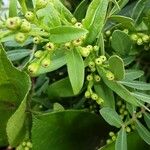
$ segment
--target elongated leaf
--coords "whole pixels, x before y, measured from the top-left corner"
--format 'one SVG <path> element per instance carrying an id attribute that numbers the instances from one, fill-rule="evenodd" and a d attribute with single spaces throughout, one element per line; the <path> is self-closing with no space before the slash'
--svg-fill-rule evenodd
<path id="1" fill-rule="evenodd" d="M 127 150 L 127 135 L 125 129 L 126 128 L 122 128 L 119 132 L 117 137 L 115 146 L 115 150 Z"/>
<path id="2" fill-rule="evenodd" d="M 89 33 L 86 40 L 87 43 L 91 44 L 101 32 L 105 23 L 105 19 L 108 5 L 109 1 L 105 0 L 93 0 L 89 6 L 87 11 L 86 16 L 83 22 L 83 26 L 90 31 L 89 32 Z"/>
<path id="3" fill-rule="evenodd" d="M 96 84 L 95 83 L 94 88 L 96 92 L 104 101 L 103 107 L 104 106 L 105 107 L 109 107 L 115 109 L 115 106 L 114 95 L 111 89 L 109 89 L 102 81 L 100 84 Z"/>
<path id="4" fill-rule="evenodd" d="M 13 17 L 17 16 L 17 0 L 10 0 L 9 3 L 9 17 Z"/>
<path id="5" fill-rule="evenodd" d="M 148 83 L 143 82 L 139 81 L 117 81 L 120 83 L 128 87 L 129 87 L 140 90 L 150 90 L 150 84 Z"/>
<path id="6" fill-rule="evenodd" d="M 138 99 L 142 101 L 150 104 L 150 95 L 138 92 L 133 92 L 132 95 L 136 97 Z"/>
<path id="7" fill-rule="evenodd" d="M 133 96 L 132 95 L 124 86 L 119 83 L 115 81 L 109 81 L 106 76 L 105 73 L 105 71 L 101 68 L 100 67 L 96 69 L 98 69 L 98 72 L 102 78 L 105 84 L 112 90 L 117 94 L 123 99 L 128 102 L 136 106 L 140 105 L 137 103 L 137 99 Z"/>
<path id="8" fill-rule="evenodd" d="M 114 55 L 110 57 L 108 61 L 109 63 L 110 69 L 113 73 L 115 77 L 116 80 L 120 80 L 124 79 L 125 71 L 124 67 L 124 63 L 122 59 L 118 56 L 116 55 Z"/>
<path id="9" fill-rule="evenodd" d="M 139 78 L 144 75 L 144 72 L 140 70 L 126 70 L 125 73 L 125 79 L 123 80 L 126 80 L 131 81 Z"/>
<path id="10" fill-rule="evenodd" d="M 50 30 L 50 39 L 49 37 L 50 41 L 51 41 L 55 43 L 63 43 L 73 40 L 80 38 L 80 37 L 85 35 L 89 32 L 87 30 L 80 28 L 78 28 L 70 26 L 63 26 L 61 27 L 57 27 Z"/>
<path id="11" fill-rule="evenodd" d="M 74 96 L 74 95 L 71 84 L 69 80 L 69 78 L 65 78 L 60 80 L 56 82 L 55 82 L 49 86 L 47 90 L 49 91 L 47 91 L 49 98 L 62 97 L 67 97 Z"/>
<path id="12" fill-rule="evenodd" d="M 0 146 L 4 146 L 9 144 L 7 142 L 6 129 L 6 125 L 8 120 L 11 116 L 16 110 L 19 106 L 22 101 L 25 97 L 25 96 L 28 92 L 30 85 L 29 76 L 28 78 L 27 74 L 18 70 L 11 64 L 7 58 L 5 53 L 3 49 L 1 47 L 0 50 L 0 107 L 0 120 L 1 124 L 0 133 Z M 10 134 L 8 134 L 8 137 L 10 144 L 17 144 L 12 142 L 13 140 Z M 17 131 L 17 127 L 16 130 L 14 131 Z M 18 134 L 18 132 L 15 133 Z M 14 135 L 12 136 L 17 136 L 15 135 Z M 19 142 L 19 141 L 20 140 L 16 141 Z"/>
<path id="13" fill-rule="evenodd" d="M 144 114 L 144 119 L 146 123 L 148 128 L 150 129 L 150 114 L 146 112 Z"/>
<path id="14" fill-rule="evenodd" d="M 107 122 L 111 125 L 116 127 L 119 128 L 121 127 L 123 123 L 121 118 L 120 117 L 114 109 L 107 107 L 105 107 L 101 109 L 100 112 L 100 113 L 105 120 Z"/>
<path id="15" fill-rule="evenodd" d="M 117 30 L 115 31 L 114 31 L 112 35 L 112 39 L 111 44 L 113 49 L 121 55 L 124 55 L 129 54 L 132 44 L 132 43 L 128 35 L 122 31 Z"/>
<path id="16" fill-rule="evenodd" d="M 89 113 L 89 112 L 78 111 L 74 111 L 68 110 L 70 111 L 62 111 L 54 113 L 49 113 L 41 115 L 35 116 L 33 118 L 32 138 L 33 146 L 33 150 L 42 150 L 40 149 L 48 150 L 52 149 L 53 150 L 87 150 L 85 149 L 91 150 L 96 149 L 96 148 L 99 144 L 100 137 L 101 133 L 101 130 L 96 130 L 101 127 L 101 122 L 100 117 L 94 114 Z"/>
<path id="17" fill-rule="evenodd" d="M 19 49 L 15 50 L 9 51 L 7 53 L 8 58 L 12 61 L 20 60 L 21 59 L 31 54 L 32 51 L 28 49 Z"/>
<path id="18" fill-rule="evenodd" d="M 73 49 L 73 50 L 68 51 L 66 55 L 67 68 L 69 76 L 69 77 L 72 87 L 74 94 L 78 94 L 80 91 L 83 85 L 84 79 L 84 64 L 83 60 L 81 56 L 78 52 L 77 49 Z"/>
<path id="19" fill-rule="evenodd" d="M 138 132 L 141 137 L 146 143 L 150 145 L 150 132 L 142 125 L 144 124 L 141 124 L 137 119 L 136 124 L 136 128 Z"/>

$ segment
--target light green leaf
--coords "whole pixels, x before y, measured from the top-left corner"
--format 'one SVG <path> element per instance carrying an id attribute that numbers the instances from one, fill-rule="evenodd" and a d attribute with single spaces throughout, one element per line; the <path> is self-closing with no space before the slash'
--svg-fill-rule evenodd
<path id="1" fill-rule="evenodd" d="M 109 81 L 106 76 L 105 72 L 102 68 L 98 67 L 100 68 L 97 68 L 99 74 L 102 78 L 105 84 L 112 90 L 117 94 L 123 99 L 128 102 L 136 106 L 140 105 L 137 103 L 137 99 L 130 93 L 131 92 L 127 90 L 124 86 L 119 83 L 115 81 Z"/>
<path id="2" fill-rule="evenodd" d="M 118 54 L 123 55 L 128 55 L 130 51 L 132 44 L 132 43 L 129 36 L 125 33 L 124 32 L 119 30 L 115 30 L 112 35 L 112 39 L 111 43 L 112 47 Z"/>
<path id="3" fill-rule="evenodd" d="M 150 145 L 150 131 L 149 133 L 148 129 L 145 129 L 147 128 L 142 125 L 144 124 L 141 124 L 137 119 L 136 121 L 136 129 L 141 137 L 146 143 Z"/>
<path id="4" fill-rule="evenodd" d="M 125 73 L 125 79 L 123 80 L 127 81 L 125 80 L 131 81 L 139 78 L 144 75 L 144 72 L 140 70 L 133 70 L 129 69 L 131 70 L 126 70 Z"/>
<path id="5" fill-rule="evenodd" d="M 111 89 L 110 89 L 102 82 L 99 83 L 101 84 L 94 84 L 94 88 L 96 92 L 104 101 L 103 107 L 104 106 L 105 107 L 109 107 L 115 109 L 115 104 L 114 95 Z"/>
<path id="6" fill-rule="evenodd" d="M 68 110 L 69 111 L 63 111 L 52 113 L 47 113 L 42 115 L 34 116 L 33 117 L 32 138 L 33 146 L 33 150 L 42 150 L 40 149 L 48 150 L 52 149 L 53 150 L 84 150 L 88 149 L 91 150 L 96 149 L 96 148 L 99 144 L 99 142 L 101 134 L 101 130 L 97 130 L 97 129 L 101 129 L 101 118 L 96 115 L 88 112 Z"/>
<path id="7" fill-rule="evenodd" d="M 1 146 L 5 146 L 9 144 L 7 142 L 6 129 L 6 125 L 8 120 L 11 116 L 16 110 L 27 94 L 30 87 L 30 82 L 29 78 L 26 73 L 22 72 L 17 69 L 11 64 L 7 58 L 5 53 L 3 49 L 1 47 L 0 50 L 0 107 L 0 120 L 1 124 L 0 133 L 0 144 Z M 15 144 L 11 141 L 11 135 L 9 134 L 8 133 L 8 138 L 11 145 Z M 18 129 L 16 128 L 15 133 L 18 134 Z M 17 135 L 12 135 L 14 136 L 16 136 Z M 19 142 L 18 140 L 17 142 Z"/>
<path id="8" fill-rule="evenodd" d="M 77 39 L 81 37 L 82 36 L 86 35 L 88 32 L 86 29 L 73 27 L 74 26 L 60 26 L 62 27 L 57 27 L 50 30 L 50 35 L 49 40 L 55 43 L 62 43 L 69 42 L 69 41 Z"/>
<path id="9" fill-rule="evenodd" d="M 27 49 L 18 49 L 16 50 L 12 50 L 7 52 L 7 55 L 10 60 L 13 61 L 19 60 L 31 54 L 33 52 L 31 50 Z"/>
<path id="10" fill-rule="evenodd" d="M 118 81 L 119 83 L 124 85 L 128 87 L 140 90 L 150 90 L 150 84 L 148 83 L 147 83 L 140 81 Z"/>
<path id="11" fill-rule="evenodd" d="M 110 69 L 114 75 L 116 80 L 120 80 L 124 79 L 125 72 L 124 63 L 122 59 L 118 56 L 116 55 L 114 55 L 110 57 L 109 60 L 108 59 Z"/>
<path id="12" fill-rule="evenodd" d="M 122 120 L 115 110 L 111 108 L 107 107 L 105 107 L 101 109 L 100 112 L 100 113 L 105 120 L 105 121 L 111 125 L 116 127 L 119 128 L 123 125 L 123 121 Z"/>
<path id="13" fill-rule="evenodd" d="M 150 95 L 144 93 L 136 92 L 132 92 L 134 93 L 130 93 L 138 99 L 142 101 L 150 104 Z"/>
<path id="14" fill-rule="evenodd" d="M 84 81 L 84 62 L 79 52 L 78 51 L 77 47 L 76 49 L 73 49 L 67 52 L 66 55 L 67 68 L 69 76 L 70 81 L 72 86 L 73 91 L 75 95 L 79 93 L 83 85 Z"/>
<path id="15" fill-rule="evenodd" d="M 125 129 L 126 128 L 122 128 L 118 133 L 118 134 L 115 145 L 115 150 L 127 150 L 127 135 Z"/>
<path id="16" fill-rule="evenodd" d="M 105 0 L 93 0 L 89 6 L 84 20 L 83 22 L 83 26 L 90 31 L 89 32 L 89 33 L 87 37 L 86 42 L 90 44 L 94 42 L 94 41 L 98 35 L 99 34 L 100 34 L 105 24 L 105 21 L 107 10 L 108 5 L 109 1 Z"/>
<path id="17" fill-rule="evenodd" d="M 148 128 L 150 129 L 150 114 L 146 112 L 144 114 L 144 119 L 146 123 Z"/>
<path id="18" fill-rule="evenodd" d="M 64 97 L 69 97 L 74 96 L 74 95 L 71 84 L 69 80 L 69 78 L 66 78 L 62 79 L 58 81 L 57 81 L 50 85 L 47 89 L 47 93 L 49 97 L 49 98 Z"/>

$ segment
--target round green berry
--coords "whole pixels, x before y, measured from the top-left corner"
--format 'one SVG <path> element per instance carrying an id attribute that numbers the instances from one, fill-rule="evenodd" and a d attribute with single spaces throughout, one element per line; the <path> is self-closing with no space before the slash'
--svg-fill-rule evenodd
<path id="1" fill-rule="evenodd" d="M 50 42 L 45 45 L 46 50 L 50 51 L 50 52 L 54 51 L 55 47 L 53 43 Z"/>
<path id="2" fill-rule="evenodd" d="M 47 3 L 48 5 L 48 0 L 36 0 L 36 9 L 41 9 L 45 7 L 46 7 Z"/>
<path id="3" fill-rule="evenodd" d="M 51 62 L 50 57 L 47 57 L 43 59 L 41 63 L 44 68 L 48 67 L 49 66 Z"/>
<path id="4" fill-rule="evenodd" d="M 110 36 L 111 35 L 111 31 L 109 30 L 108 30 L 105 32 L 106 36 Z"/>
<path id="5" fill-rule="evenodd" d="M 35 16 L 33 12 L 29 11 L 27 11 L 25 15 L 25 18 L 29 21 L 33 21 L 35 18 Z"/>
<path id="6" fill-rule="evenodd" d="M 113 73 L 109 71 L 106 73 L 106 76 L 109 81 L 110 80 L 114 80 L 115 78 Z"/>
<path id="7" fill-rule="evenodd" d="M 23 43 L 26 39 L 26 38 L 25 34 L 20 32 L 21 33 L 17 33 L 15 37 L 15 40 L 19 43 Z"/>
<path id="8" fill-rule="evenodd" d="M 22 21 L 21 20 L 19 17 L 12 17 L 14 18 L 9 18 L 5 21 L 7 22 L 5 23 L 7 28 L 11 30 L 15 30 L 19 28 L 21 24 Z"/>
<path id="9" fill-rule="evenodd" d="M 149 39 L 150 39 L 148 35 L 143 35 L 142 38 L 143 42 L 147 43 L 148 41 L 149 43 Z"/>
<path id="10" fill-rule="evenodd" d="M 109 136 L 111 136 L 111 137 L 115 135 L 114 132 L 109 132 Z"/>
<path id="11" fill-rule="evenodd" d="M 137 46 L 138 44 L 139 46 L 143 44 L 143 40 L 140 38 L 138 38 L 137 42 Z"/>
<path id="12" fill-rule="evenodd" d="M 32 143 L 30 142 L 28 142 L 26 143 L 27 147 L 32 148 Z"/>
<path id="13" fill-rule="evenodd" d="M 88 81 L 92 81 L 93 80 L 93 76 L 92 75 L 88 75 L 87 78 Z"/>
<path id="14" fill-rule="evenodd" d="M 136 41 L 138 40 L 138 35 L 137 34 L 133 34 L 129 37 L 131 37 L 131 40 Z"/>
<path id="15" fill-rule="evenodd" d="M 99 49 L 99 48 L 96 44 L 93 48 L 94 51 L 98 51 Z"/>
<path id="16" fill-rule="evenodd" d="M 127 133 L 131 132 L 131 128 L 127 126 L 126 128 L 126 132 L 129 132 Z"/>
<path id="17" fill-rule="evenodd" d="M 24 32 L 29 32 L 31 29 L 31 24 L 27 21 L 23 21 L 21 25 L 21 31 Z"/>
<path id="18" fill-rule="evenodd" d="M 39 44 L 41 42 L 41 38 L 37 36 L 38 37 L 34 37 L 33 40 L 34 45 L 35 44 Z"/>
<path id="19" fill-rule="evenodd" d="M 82 47 L 82 50 L 81 48 L 80 52 L 83 57 L 88 57 L 90 53 L 90 50 L 84 47 Z"/>
<path id="20" fill-rule="evenodd" d="M 129 33 L 129 30 L 128 29 L 124 29 L 123 32 L 127 34 Z"/>
<path id="21" fill-rule="evenodd" d="M 97 94 L 96 93 L 92 93 L 94 94 L 91 94 L 91 99 L 93 100 L 97 100 L 99 98 Z"/>
<path id="22" fill-rule="evenodd" d="M 111 139 L 107 139 L 106 142 L 107 144 L 111 144 L 112 142 L 112 140 Z"/>
<path id="23" fill-rule="evenodd" d="M 91 95 L 89 91 L 86 91 L 85 94 L 85 98 L 90 98 Z"/>
<path id="24" fill-rule="evenodd" d="M 99 82 L 101 79 L 102 78 L 98 75 L 94 75 L 94 78 L 96 82 Z"/>
<path id="25" fill-rule="evenodd" d="M 103 61 L 101 62 L 105 62 L 107 60 L 106 56 L 102 55 L 101 57 L 100 55 L 100 59 Z"/>
<path id="26" fill-rule="evenodd" d="M 24 150 L 30 150 L 30 148 L 29 147 L 25 147 Z"/>
<path id="27" fill-rule="evenodd" d="M 102 65 L 103 62 L 101 58 L 99 58 L 95 59 L 96 66 L 97 65 Z"/>
<path id="28" fill-rule="evenodd" d="M 39 50 L 35 52 L 34 56 L 39 59 L 40 58 L 42 57 L 44 52 L 40 50 Z"/>
<path id="29" fill-rule="evenodd" d="M 77 39 L 73 41 L 73 45 L 75 46 L 79 46 L 82 45 L 83 41 L 82 43 L 82 39 Z"/>
<path id="30" fill-rule="evenodd" d="M 90 50 L 92 53 L 93 49 L 93 46 L 92 45 L 88 45 L 86 48 Z"/>
<path id="31" fill-rule="evenodd" d="M 32 74 L 36 74 L 36 72 L 37 72 L 39 68 L 39 64 L 35 62 L 31 63 L 28 67 L 28 71 Z"/>
<path id="32" fill-rule="evenodd" d="M 23 147 L 27 146 L 27 144 L 28 143 L 24 142 L 22 144 Z"/>
<path id="33" fill-rule="evenodd" d="M 112 141 L 115 141 L 116 140 L 116 136 L 114 136 L 116 135 L 112 136 Z"/>

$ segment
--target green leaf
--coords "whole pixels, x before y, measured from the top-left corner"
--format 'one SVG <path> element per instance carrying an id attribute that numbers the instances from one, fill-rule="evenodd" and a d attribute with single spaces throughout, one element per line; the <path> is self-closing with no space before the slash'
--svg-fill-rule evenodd
<path id="1" fill-rule="evenodd" d="M 136 106 L 140 105 L 137 103 L 137 99 L 133 96 L 132 95 L 124 86 L 119 83 L 115 81 L 109 81 L 106 76 L 105 73 L 104 69 L 103 69 L 99 67 L 100 68 L 97 68 L 99 74 L 102 78 L 105 84 L 112 90 L 117 94 L 123 99 L 128 102 Z"/>
<path id="2" fill-rule="evenodd" d="M 124 67 L 124 63 L 122 59 L 118 56 L 116 55 L 114 55 L 110 57 L 109 60 L 108 59 L 110 69 L 114 75 L 116 80 L 120 80 L 124 79 L 125 71 Z"/>
<path id="3" fill-rule="evenodd" d="M 9 17 L 13 17 L 17 16 L 17 0 L 10 0 L 9 3 Z"/>
<path id="4" fill-rule="evenodd" d="M 137 92 L 133 92 L 132 95 L 134 96 L 138 99 L 142 101 L 150 104 L 150 95 L 143 93 Z"/>
<path id="5" fill-rule="evenodd" d="M 128 149 L 129 150 L 145 150 L 149 149 L 149 147 L 140 137 L 137 132 L 134 131 L 134 132 L 129 133 L 127 136 L 127 141 L 128 145 L 127 143 Z M 98 150 L 115 150 L 115 142 L 112 143 L 101 148 Z"/>
<path id="6" fill-rule="evenodd" d="M 117 81 L 120 83 L 128 87 L 140 90 L 150 90 L 150 84 L 148 83 L 147 83 L 140 81 Z"/>
<path id="7" fill-rule="evenodd" d="M 51 63 L 51 64 L 47 67 L 46 68 L 41 66 L 40 67 L 36 73 L 37 74 L 33 76 L 39 76 L 37 75 L 43 74 L 49 72 L 51 72 L 58 69 L 66 64 L 65 56 L 64 55 L 64 51 L 62 51 L 58 50 L 58 52 L 53 54 L 51 60 L 52 58 Z"/>
<path id="8" fill-rule="evenodd" d="M 69 41 L 77 39 L 81 37 L 82 36 L 86 35 L 88 32 L 86 29 L 73 27 L 71 26 L 60 26 L 62 27 L 58 27 L 51 29 L 50 30 L 50 35 L 49 40 L 55 43 L 62 43 L 69 42 Z"/>
<path id="9" fill-rule="evenodd" d="M 75 95 L 79 93 L 83 85 L 84 81 L 84 62 L 79 52 L 78 51 L 77 47 L 76 49 L 73 49 L 67 52 L 66 55 L 67 68 L 69 76 L 70 81 L 72 86 L 73 91 Z"/>
<path id="10" fill-rule="evenodd" d="M 148 128 L 150 129 L 150 114 L 146 112 L 144 114 L 144 119 L 146 123 Z"/>
<path id="11" fill-rule="evenodd" d="M 135 70 L 129 69 L 125 71 L 125 79 L 123 80 L 127 81 L 125 80 L 131 81 L 139 78 L 144 75 L 144 72 L 140 70 Z"/>
<path id="12" fill-rule="evenodd" d="M 129 65 L 135 60 L 135 56 L 130 56 L 123 58 L 124 64 L 124 66 L 128 66 Z"/>
<path id="13" fill-rule="evenodd" d="M 104 101 L 103 107 L 104 106 L 105 107 L 109 107 L 115 109 L 115 104 L 114 95 L 111 89 L 109 89 L 102 81 L 100 84 L 96 84 L 95 83 L 94 88 L 96 92 Z"/>
<path id="14" fill-rule="evenodd" d="M 54 103 L 53 108 L 53 109 L 55 112 L 58 111 L 64 111 L 65 110 L 63 106 L 62 105 L 58 103 Z"/>
<path id="15" fill-rule="evenodd" d="M 5 53 L 3 49 L 1 47 L 0 49 L 0 107 L 0 120 L 1 124 L 0 133 L 0 144 L 1 146 L 5 146 L 9 144 L 7 142 L 6 129 L 6 125 L 8 120 L 11 116 L 16 110 L 27 94 L 30 87 L 30 82 L 29 78 L 26 73 L 22 72 L 15 68 L 7 58 Z M 8 138 L 11 145 L 15 144 L 10 140 L 12 140 L 10 134 L 8 134 Z M 16 133 L 15 131 L 14 133 L 18 134 L 18 130 L 19 129 L 15 128 Z M 14 136 L 16 136 L 17 135 L 12 135 Z"/>
<path id="16" fill-rule="evenodd" d="M 69 80 L 69 78 L 63 78 L 65 79 L 60 79 L 62 80 L 57 81 L 50 85 L 47 89 L 47 93 L 49 97 L 49 98 L 62 97 L 69 97 L 74 96 L 74 95 L 71 84 Z"/>
<path id="17" fill-rule="evenodd" d="M 100 113 L 105 120 L 107 122 L 111 125 L 116 127 L 119 128 L 122 126 L 123 122 L 119 115 L 117 113 L 114 109 L 107 107 L 105 107 L 101 109 L 100 112 Z"/>
<path id="18" fill-rule="evenodd" d="M 127 150 L 127 135 L 125 129 L 126 128 L 122 128 L 118 133 L 117 140 L 116 138 L 115 150 Z"/>
<path id="19" fill-rule="evenodd" d="M 12 61 L 20 60 L 21 59 L 31 54 L 32 51 L 28 49 L 19 49 L 15 50 L 12 50 L 7 52 L 7 57 Z"/>
<path id="20" fill-rule="evenodd" d="M 42 149 L 47 150 L 51 149 L 56 150 L 77 150 L 79 149 L 84 150 L 86 149 L 91 150 L 96 149 L 96 148 L 99 144 L 101 134 L 101 130 L 96 130 L 101 128 L 101 121 L 100 117 L 94 114 L 88 113 L 90 112 L 76 111 L 70 110 L 68 111 L 62 111 L 54 113 L 47 113 L 42 115 L 34 116 L 33 119 L 32 138 L 33 146 L 33 150 L 40 150 Z"/>
<path id="21" fill-rule="evenodd" d="M 142 125 L 144 124 L 141 124 L 137 119 L 136 122 L 136 129 L 138 132 L 140 136 L 146 143 L 150 145 L 150 132 Z"/>
<path id="22" fill-rule="evenodd" d="M 105 24 L 105 21 L 107 10 L 108 5 L 109 1 L 105 0 L 93 0 L 89 6 L 84 20 L 83 22 L 83 26 L 90 31 L 89 32 L 89 33 L 87 37 L 86 42 L 90 44 L 94 42 L 94 41 L 98 35 L 99 34 L 100 34 Z"/>
<path id="23" fill-rule="evenodd" d="M 132 43 L 129 36 L 125 33 L 124 32 L 119 30 L 115 30 L 112 35 L 112 39 L 111 43 L 112 47 L 118 54 L 123 55 L 128 55 L 130 51 L 132 44 Z"/>

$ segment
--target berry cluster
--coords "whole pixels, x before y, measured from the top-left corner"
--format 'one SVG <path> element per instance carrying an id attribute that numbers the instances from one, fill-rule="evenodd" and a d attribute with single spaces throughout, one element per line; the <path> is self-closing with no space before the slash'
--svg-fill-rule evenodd
<path id="1" fill-rule="evenodd" d="M 32 143 L 29 141 L 25 142 L 24 143 L 23 141 L 22 146 L 24 150 L 28 150 L 32 149 Z"/>

